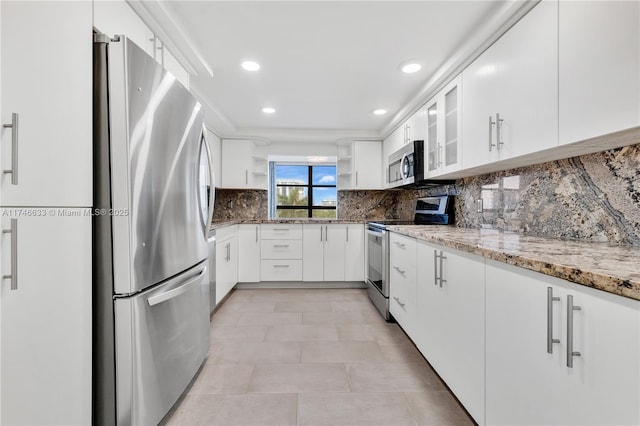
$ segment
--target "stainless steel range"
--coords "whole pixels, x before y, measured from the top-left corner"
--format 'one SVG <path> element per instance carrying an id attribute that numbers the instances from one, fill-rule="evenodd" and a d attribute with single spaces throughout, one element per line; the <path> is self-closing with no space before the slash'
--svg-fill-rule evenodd
<path id="1" fill-rule="evenodd" d="M 417 199 L 414 204 L 414 221 L 395 220 L 367 221 L 368 256 L 367 275 L 367 285 L 369 297 L 386 320 L 390 320 L 389 311 L 389 235 L 386 226 L 401 225 L 428 225 L 438 224 L 445 225 L 453 223 L 453 196 L 446 196 L 429 197 Z"/>

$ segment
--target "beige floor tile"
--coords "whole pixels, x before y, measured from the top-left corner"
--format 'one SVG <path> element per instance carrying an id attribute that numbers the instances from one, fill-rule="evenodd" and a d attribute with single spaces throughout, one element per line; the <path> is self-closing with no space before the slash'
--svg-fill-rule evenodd
<path id="1" fill-rule="evenodd" d="M 338 324 L 337 327 L 339 339 L 346 341 L 374 341 L 382 345 L 390 344 L 403 343 L 407 344 L 411 341 L 398 326 L 397 324 L 379 323 L 374 324 Z"/>
<path id="2" fill-rule="evenodd" d="M 265 325 L 288 324 L 302 324 L 303 313 L 278 313 L 246 312 L 241 314 L 239 319 L 237 325 Z"/>
<path id="3" fill-rule="evenodd" d="M 415 392 L 405 393 L 409 406 L 419 425 L 446 425 L 459 426 L 473 425 L 474 423 L 455 399 L 448 391 L 427 391 L 425 392 Z"/>
<path id="4" fill-rule="evenodd" d="M 191 386 L 188 392 L 190 394 L 244 394 L 254 371 L 254 364 L 217 364 L 213 363 L 205 363 L 198 376 Z"/>
<path id="5" fill-rule="evenodd" d="M 388 362 L 395 363 L 402 363 L 425 362 L 424 358 L 420 352 L 411 341 L 406 341 L 408 342 L 400 343 L 380 344 L 380 349 Z"/>
<path id="6" fill-rule="evenodd" d="M 271 301 L 262 301 L 258 302 L 248 301 L 241 301 L 229 300 L 222 305 L 219 312 L 274 312 L 277 302 Z"/>
<path id="7" fill-rule="evenodd" d="M 329 312 L 325 313 L 315 312 L 303 312 L 303 324 L 345 324 L 364 323 L 366 322 L 363 315 L 359 310 L 354 312 Z"/>
<path id="8" fill-rule="evenodd" d="M 216 325 L 212 325 L 210 335 L 212 341 L 236 340 L 247 341 L 263 341 L 268 327 L 267 325 L 252 325 L 236 326 Z"/>
<path id="9" fill-rule="evenodd" d="M 354 363 L 346 365 L 352 392 L 404 392 L 430 390 L 444 390 L 443 386 L 438 378 L 432 370 L 424 363 Z"/>
<path id="10" fill-rule="evenodd" d="M 283 324 L 281 325 L 274 325 L 269 327 L 266 332 L 265 341 L 279 341 L 283 342 L 288 341 L 337 341 L 338 337 L 336 327 L 330 324 L 314 324 L 310 325 L 298 324 Z"/>
<path id="11" fill-rule="evenodd" d="M 275 312 L 332 312 L 332 307 L 331 302 L 278 302 L 275 308 Z"/>
<path id="12" fill-rule="evenodd" d="M 351 301 L 353 302 L 366 300 L 366 289 L 314 289 L 312 290 L 306 290 L 305 300 L 310 301 L 336 301 L 341 302 Z"/>
<path id="13" fill-rule="evenodd" d="M 232 290 L 225 301 L 225 303 L 231 301 L 238 302 L 243 301 L 250 302 L 253 296 L 252 290 Z"/>
<path id="14" fill-rule="evenodd" d="M 210 352 L 209 358 L 209 362 L 218 363 L 246 363 L 250 364 L 269 363 L 296 363 L 300 362 L 300 354 L 301 352 L 300 343 L 296 342 L 257 342 L 235 341 L 220 341 L 217 350 Z"/>
<path id="15" fill-rule="evenodd" d="M 306 363 L 345 363 L 368 362 L 372 363 L 381 362 L 386 362 L 385 356 L 380 350 L 379 346 L 374 342 L 302 342 L 302 349 L 301 362 Z"/>
<path id="16" fill-rule="evenodd" d="M 370 394 L 352 393 L 334 393 L 330 394 L 324 393 L 307 393 L 298 395 L 298 425 L 339 425 L 343 426 L 350 425 L 372 426 L 377 425 L 393 426 L 416 425 L 414 417 L 403 394 L 399 393 Z"/>
<path id="17" fill-rule="evenodd" d="M 304 289 L 258 289 L 254 290 L 250 290 L 254 292 L 251 300 L 255 302 L 301 302 L 306 301 L 305 293 L 308 290 Z"/>
<path id="18" fill-rule="evenodd" d="M 257 426 L 266 425 L 283 426 L 296 424 L 297 396 L 284 394 L 265 395 L 257 394 L 235 395 L 197 395 L 193 394 L 187 396 L 173 415 L 167 420 L 167 425 L 183 426 L 188 425 L 244 425 Z"/>
<path id="19" fill-rule="evenodd" d="M 237 325 L 239 320 L 242 315 L 242 312 L 225 312 L 221 310 L 216 311 L 211 319 L 211 325 L 220 325 L 233 326 Z"/>
<path id="20" fill-rule="evenodd" d="M 264 364 L 257 366 L 247 390 L 248 393 L 295 393 L 318 392 L 349 392 L 349 384 L 344 364 Z"/>
<path id="21" fill-rule="evenodd" d="M 350 311 L 348 312 L 357 311 L 376 311 L 377 313 L 375 306 L 368 300 L 363 300 L 359 301 L 334 301 L 330 302 L 332 306 L 332 310 L 337 312 L 344 311 Z"/>
<path id="22" fill-rule="evenodd" d="M 379 311 L 375 310 L 376 311 L 373 310 L 369 311 L 362 311 L 362 314 L 368 324 L 375 324 L 380 325 L 389 324 L 382 316 Z"/>

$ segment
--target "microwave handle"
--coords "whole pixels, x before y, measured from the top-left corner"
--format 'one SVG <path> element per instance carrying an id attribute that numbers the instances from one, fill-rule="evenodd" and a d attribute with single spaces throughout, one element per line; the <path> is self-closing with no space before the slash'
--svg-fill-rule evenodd
<path id="1" fill-rule="evenodd" d="M 401 161 L 400 166 L 400 171 L 402 179 L 405 180 L 409 177 L 408 174 L 405 177 L 404 167 L 405 161 L 408 161 L 407 156 L 407 154 L 404 154 Z"/>

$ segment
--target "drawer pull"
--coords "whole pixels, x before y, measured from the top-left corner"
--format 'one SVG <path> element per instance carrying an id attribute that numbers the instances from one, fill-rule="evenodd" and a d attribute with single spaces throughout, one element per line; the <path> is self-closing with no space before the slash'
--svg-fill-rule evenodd
<path id="1" fill-rule="evenodd" d="M 394 241 L 394 245 L 395 243 L 399 248 L 403 248 L 403 249 L 405 248 L 405 244 L 403 243 L 399 243 L 401 242 Z"/>
<path id="2" fill-rule="evenodd" d="M 396 266 L 393 266 L 394 269 L 398 272 L 403 275 L 405 274 L 405 270 L 403 270 Z"/>
<path id="3" fill-rule="evenodd" d="M 287 248 L 290 246 L 287 244 L 274 244 L 273 247 L 276 248 Z"/>
<path id="4" fill-rule="evenodd" d="M 272 266 L 275 268 L 289 268 L 290 266 L 291 265 L 281 264 L 277 264 Z"/>
<path id="5" fill-rule="evenodd" d="M 569 295 L 567 298 L 567 362 L 566 364 L 568 368 L 573 368 L 573 357 L 581 356 L 581 353 L 573 350 L 574 318 L 574 311 L 581 310 L 581 306 L 575 306 L 573 303 L 573 296 Z"/>
<path id="6" fill-rule="evenodd" d="M 399 304 L 401 308 L 404 308 L 405 304 L 401 302 L 400 301 L 398 297 L 393 297 L 395 301 Z"/>
<path id="7" fill-rule="evenodd" d="M 560 301 L 560 297 L 553 297 L 553 288 L 548 286 L 547 291 L 547 353 L 552 354 L 553 352 L 553 343 L 560 343 L 560 339 L 553 339 L 553 301 Z"/>
<path id="8" fill-rule="evenodd" d="M 289 228 L 274 228 L 273 231 L 280 232 L 285 232 L 289 231 Z"/>

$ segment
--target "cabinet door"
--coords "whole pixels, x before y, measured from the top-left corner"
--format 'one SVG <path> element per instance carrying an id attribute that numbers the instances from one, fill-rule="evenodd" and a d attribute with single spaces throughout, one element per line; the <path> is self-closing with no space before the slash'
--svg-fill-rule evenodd
<path id="1" fill-rule="evenodd" d="M 228 291 L 236 285 L 238 281 L 238 240 L 236 236 L 233 236 L 229 241 L 230 248 L 229 249 L 230 257 L 228 266 L 229 270 L 230 283 Z"/>
<path id="2" fill-rule="evenodd" d="M 231 248 L 230 239 L 221 241 L 216 244 L 216 304 L 218 304 L 228 293 L 233 286 L 233 277 L 231 269 Z"/>
<path id="3" fill-rule="evenodd" d="M 21 215 L 13 216 L 17 221 L 17 252 L 11 249 L 12 234 L 2 233 L 2 275 L 13 275 L 12 261 L 17 261 L 17 290 L 11 290 L 9 278 L 2 281 L 0 293 L 1 313 L 1 372 L 2 382 L 1 403 L 1 424 L 39 424 L 82 425 L 91 423 L 91 315 L 91 285 L 92 279 L 91 256 L 91 218 L 85 209 L 64 209 L 70 216 L 53 216 L 50 212 L 45 216 L 30 217 Z M 2 230 L 11 229 L 11 216 L 3 216 Z M 4 213 L 12 214 L 11 209 L 5 209 Z"/>
<path id="4" fill-rule="evenodd" d="M 92 2 L 8 2 L 2 1 L 1 6 L 1 107 L 3 124 L 12 124 L 12 114 L 18 114 L 17 129 L 1 128 L 2 170 L 14 169 L 14 174 L 2 174 L 2 204 L 6 206 L 63 206 L 86 207 L 92 204 Z M 48 42 L 45 35 L 55 35 L 55 42 Z M 12 184 L 12 178 L 17 178 L 17 184 Z M 12 139 L 17 141 L 13 149 Z"/>
<path id="5" fill-rule="evenodd" d="M 238 282 L 260 282 L 260 239 L 259 237 L 260 225 L 239 225 L 238 230 Z"/>
<path id="6" fill-rule="evenodd" d="M 303 281 L 324 281 L 324 225 L 312 224 L 304 224 L 302 227 L 303 249 L 303 253 L 302 257 L 303 261 Z"/>
<path id="7" fill-rule="evenodd" d="M 444 329 L 441 325 L 442 319 L 446 317 L 446 312 L 443 306 L 437 278 L 434 252 L 439 252 L 436 247 L 418 240 L 416 260 L 417 267 L 416 280 L 416 301 L 417 321 L 418 325 L 414 341 L 419 349 L 436 371 L 440 371 L 442 364 L 447 356 L 444 344 Z"/>
<path id="8" fill-rule="evenodd" d="M 636 1 L 561 1 L 559 7 L 559 139 L 561 145 L 583 140 L 640 125 L 640 36 L 640 4 Z"/>
<path id="9" fill-rule="evenodd" d="M 494 113 L 499 113 L 502 121 L 496 124 L 496 138 L 501 160 L 511 158 L 557 146 L 558 116 L 558 29 L 558 2 L 554 0 L 543 0 L 537 5 L 500 39 L 490 48 L 496 51 L 499 76 L 499 87 L 497 108 Z"/>
<path id="10" fill-rule="evenodd" d="M 500 76 L 499 75 L 499 52 L 494 48 L 494 44 L 464 70 L 462 74 L 462 83 L 464 87 L 462 94 L 462 149 L 464 153 L 462 167 L 466 169 L 487 164 L 498 160 L 498 154 L 495 144 L 495 116 L 498 106 Z"/>
<path id="11" fill-rule="evenodd" d="M 493 425 L 512 425 L 521 424 L 560 425 L 568 424 L 567 385 L 565 367 L 566 340 L 563 331 L 566 297 L 564 289 L 554 284 L 541 282 L 539 274 L 488 260 L 486 266 L 486 423 Z M 547 353 L 548 303 L 551 308 L 552 338 L 561 342 L 552 344 L 552 354 Z M 561 300 L 547 302 L 547 288 L 552 288 L 552 297 L 557 297 Z"/>
<path id="12" fill-rule="evenodd" d="M 457 77 L 441 91 L 440 100 L 442 113 L 440 115 L 442 136 L 440 136 L 442 153 L 440 157 L 441 165 L 440 174 L 444 174 L 461 169 L 461 137 L 462 133 L 461 106 L 462 98 L 461 77 Z"/>
<path id="13" fill-rule="evenodd" d="M 475 420 L 482 425 L 484 421 L 485 356 L 484 343 L 484 320 L 485 316 L 484 303 L 485 294 L 484 271 L 484 260 L 477 256 L 458 251 L 446 249 L 442 251 L 443 259 L 438 273 L 442 280 L 442 287 L 438 287 L 442 306 L 447 314 L 441 318 L 439 326 L 442 327 L 443 347 L 447 349 L 446 358 L 442 360 L 440 374 Z"/>
<path id="14" fill-rule="evenodd" d="M 427 116 L 427 129 L 425 143 L 426 168 L 426 172 L 428 176 L 436 175 L 441 163 L 441 153 L 439 141 L 440 132 L 439 131 L 439 97 L 436 97 L 426 105 Z"/>
<path id="15" fill-rule="evenodd" d="M 222 140 L 222 167 L 221 186 L 225 188 L 250 188 L 252 183 L 252 172 L 251 168 L 253 160 L 253 142 L 244 140 Z"/>
<path id="16" fill-rule="evenodd" d="M 146 51 L 150 56 L 154 56 L 154 34 L 124 0 L 114 0 L 112 1 L 96 1 L 93 5 L 93 25 L 95 29 L 111 37 L 118 35 L 124 35 L 134 42 L 138 46 Z"/>
<path id="17" fill-rule="evenodd" d="M 365 241 L 364 236 L 365 234 L 364 225 L 358 224 L 350 224 L 346 226 L 346 238 L 344 263 L 345 267 L 345 281 L 365 281 Z"/>
<path id="18" fill-rule="evenodd" d="M 325 229 L 324 256 L 324 281 L 345 281 L 345 255 L 346 233 L 346 225 L 340 224 L 331 224 L 329 225 L 324 225 Z"/>
<path id="19" fill-rule="evenodd" d="M 567 295 L 573 295 L 573 303 L 582 309 L 573 312 L 573 351 L 581 352 L 579 357 L 573 357 L 573 368 L 565 368 L 569 379 L 568 393 L 570 418 L 567 424 L 580 425 L 590 424 L 609 425 L 640 425 L 640 302 L 600 291 L 567 283 Z M 563 362 L 567 354 L 563 353 Z"/>
<path id="20" fill-rule="evenodd" d="M 357 141 L 353 143 L 353 153 L 354 175 L 352 176 L 354 189 L 382 189 L 382 171 L 381 148 L 380 142 L 372 141 Z"/>

